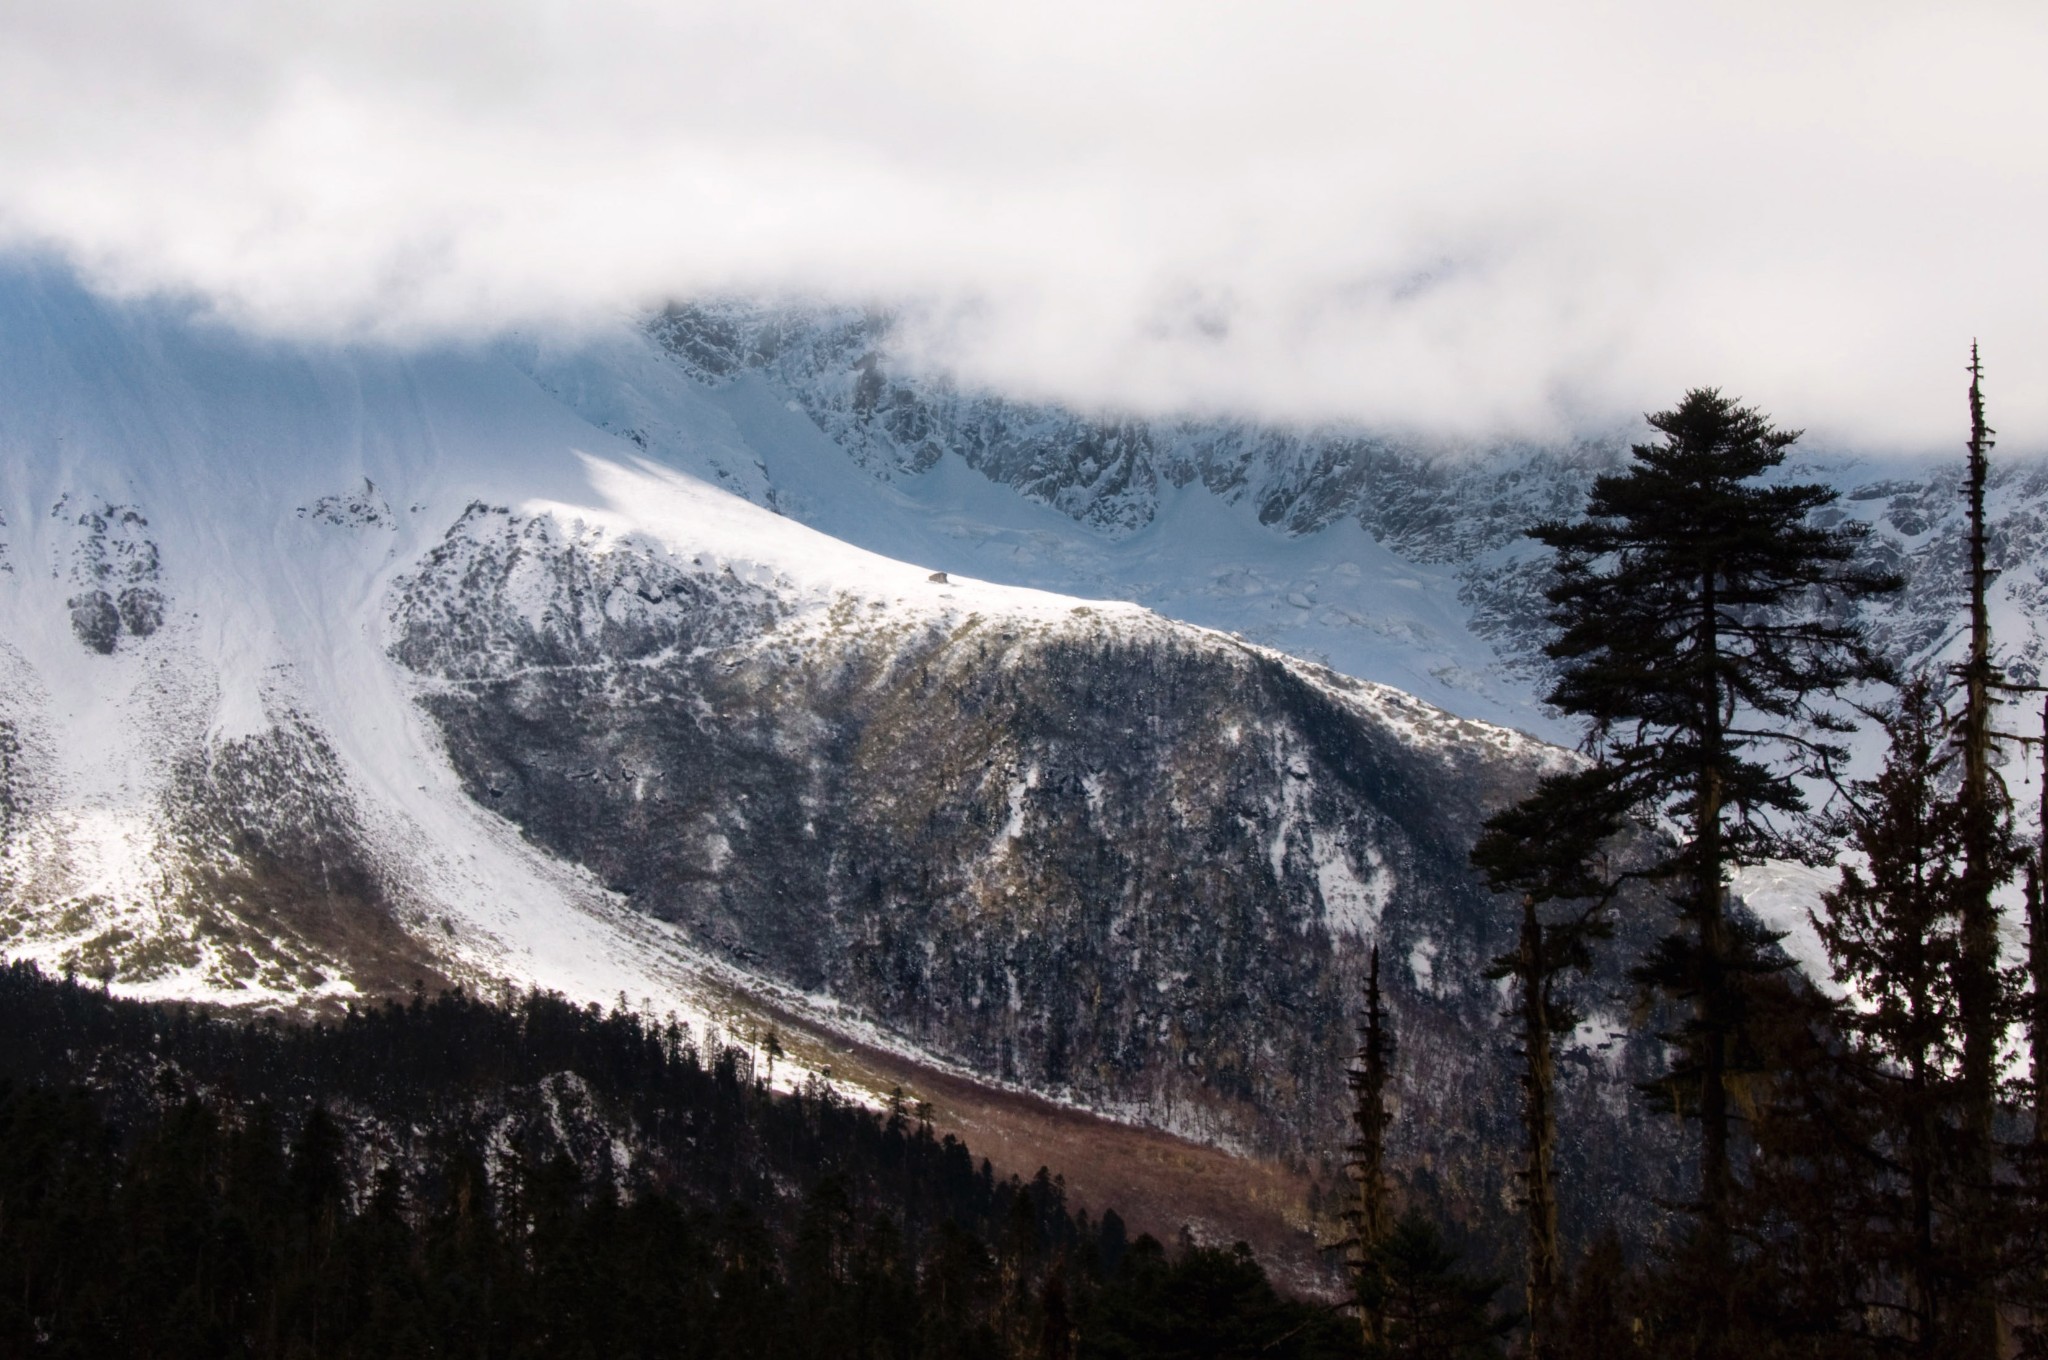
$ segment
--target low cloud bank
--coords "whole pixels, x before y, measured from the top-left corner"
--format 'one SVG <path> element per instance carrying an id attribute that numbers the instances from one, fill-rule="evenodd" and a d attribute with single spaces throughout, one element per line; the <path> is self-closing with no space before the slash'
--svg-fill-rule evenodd
<path id="1" fill-rule="evenodd" d="M 900 307 L 907 356 L 1022 395 L 1158 412 L 1193 409 L 1297 419 L 1355 418 L 1451 437 L 1604 429 L 1697 383 L 1719 384 L 1826 438 L 1877 448 L 1945 447 L 1958 438 L 1962 360 L 1972 336 L 1984 340 L 2008 447 L 2048 446 L 2048 161 L 2038 145 L 2048 118 L 2048 13 L 2033 3 L 1561 4 L 1052 0 L 1032 6 L 828 0 L 485 0 L 285 6 L 249 1 L 77 0 L 0 8 L 0 245 L 59 252 L 105 291 L 186 294 L 241 326 L 290 335 L 423 341 L 523 326 L 572 327 L 676 295 L 741 292 L 815 296 Z"/>

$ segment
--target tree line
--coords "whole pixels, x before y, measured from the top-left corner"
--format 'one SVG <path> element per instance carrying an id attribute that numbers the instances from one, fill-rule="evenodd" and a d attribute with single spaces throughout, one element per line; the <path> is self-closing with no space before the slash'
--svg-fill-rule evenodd
<path id="1" fill-rule="evenodd" d="M 1960 660 L 1914 670 L 1873 648 L 1860 607 L 1902 588 L 1899 576 L 1865 565 L 1864 526 L 1828 511 L 1839 493 L 1780 473 L 1797 435 L 1712 388 L 1689 391 L 1621 470 L 1595 480 L 1582 517 L 1536 525 L 1529 533 L 1552 552 L 1549 704 L 1584 721 L 1583 758 L 1489 820 L 1470 858 L 1512 913 L 1514 946 L 1494 962 L 1522 1092 L 1522 1306 L 1512 1319 L 1495 1310 L 1498 1284 L 1445 1268 L 1428 1318 L 1389 1302 L 1403 1237 L 1427 1228 L 1390 1217 L 1384 1136 L 1391 1033 L 1372 960 L 1355 1081 L 1357 1131 L 1348 1162 L 1358 1188 L 1347 1252 L 1368 1353 L 1444 1357 L 1514 1351 L 1534 1358 L 1936 1355 L 1961 1360 L 2048 1354 L 2048 912 L 2041 906 L 2048 837 L 2022 833 L 2001 770 L 2020 748 L 2048 749 L 2048 708 L 2040 732 L 2009 731 L 2014 701 L 2039 692 L 2002 668 L 1990 625 L 1986 497 L 1992 441 L 1973 347 L 1964 494 L 1968 528 Z M 1667 1061 L 1640 1095 L 1687 1126 L 1693 1178 L 1663 1240 L 1633 1257 L 1609 1236 L 1568 1255 L 1558 1231 L 1556 1059 L 1580 1019 L 1577 983 L 1612 937 L 1620 911 L 1660 911 L 1671 928 L 1629 971 Z M 1731 890 L 1733 871 L 1776 858 L 1838 867 L 1839 879 L 1810 914 L 1831 974 L 1816 986 Z M 1866 721 L 1887 739 L 1882 769 L 1849 779 L 1847 738 Z M 2023 958 L 2001 944 L 2024 917 Z"/>
<path id="2" fill-rule="evenodd" d="M 1004 1179 L 902 1099 L 869 1110 L 817 1080 L 792 1096 L 771 1092 L 745 1049 L 669 1024 L 538 994 L 496 1003 L 457 992 L 359 1008 L 323 1024 L 252 1021 L 123 1000 L 17 963 L 0 972 L 0 1355 L 131 1357 L 593 1358 L 717 1357 L 983 1360 L 1214 1356 L 1306 1360 L 1356 1356 L 1355 1328 L 1332 1308 L 1283 1296 L 1246 1249 L 1133 1238 L 1113 1209 L 1092 1218 L 1050 1173 Z"/>

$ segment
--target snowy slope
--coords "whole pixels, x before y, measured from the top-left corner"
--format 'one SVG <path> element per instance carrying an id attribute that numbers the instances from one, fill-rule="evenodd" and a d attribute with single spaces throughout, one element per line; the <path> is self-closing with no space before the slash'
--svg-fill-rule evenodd
<path id="1" fill-rule="evenodd" d="M 1399 687 L 1454 711 L 1568 741 L 1572 728 L 1541 709 L 1534 576 L 1511 530 L 1536 514 L 1567 510 L 1617 449 L 1433 451 L 1344 436 L 1208 425 L 1134 427 L 964 392 L 888 371 L 886 326 L 869 316 L 724 307 L 648 327 L 633 318 L 569 344 L 520 336 L 463 354 L 290 349 L 247 341 L 165 306 L 109 307 L 83 295 L 59 272 L 13 265 L 0 281 L 0 588 L 8 592 L 7 703 L 21 711 L 20 798 L 46 791 L 10 872 L 62 898 L 143 900 L 164 828 L 152 828 L 148 794 L 196 744 L 250 739 L 307 713 L 392 843 L 443 846 L 505 833 L 450 790 L 407 774 L 433 749 L 379 645 L 377 611 L 389 588 L 470 502 L 503 500 L 624 535 L 682 536 L 779 576 L 816 605 L 848 582 L 884 581 L 891 610 L 934 607 L 929 570 L 1144 606 Z M 1844 509 L 1875 524 L 1874 550 L 1913 575 L 1915 586 L 1880 622 L 1898 651 L 1926 658 L 1951 650 L 1960 576 L 1955 459 L 1882 467 L 1839 456 L 1806 468 L 1848 489 Z M 2038 674 L 2048 524 L 2048 475 L 2024 457 L 2002 460 L 1995 493 L 2001 578 L 1994 620 L 2022 679 Z M 488 850 L 421 851 L 450 882 L 497 882 Z"/>
<path id="2" fill-rule="evenodd" d="M 581 996 L 677 999 L 691 965 L 651 922 L 617 908 L 583 873 L 539 855 L 463 795 L 385 646 L 382 602 L 391 584 L 473 501 L 512 498 L 523 509 L 623 531 L 662 534 L 761 574 L 764 560 L 814 594 L 846 583 L 933 608 L 924 572 L 845 547 L 752 506 L 645 464 L 637 453 L 578 420 L 489 354 L 400 357 L 364 351 L 288 352 L 217 331 L 160 308 L 108 309 L 50 273 L 12 272 L 0 287 L 0 502 L 7 567 L 0 577 L 6 715 L 20 745 L 17 820 L 5 867 L 17 917 L 38 916 L 18 952 L 56 962 L 112 931 L 177 935 L 181 892 L 164 867 L 177 860 L 162 800 L 182 757 L 291 726 L 313 729 L 332 749 L 346 801 L 418 913 L 451 923 L 457 958 L 487 975 L 543 982 Z M 134 993 L 253 999 L 301 992 L 297 977 L 250 978 L 201 935 L 190 952 L 121 982 Z M 80 642 L 75 602 L 97 585 L 133 590 L 132 576 L 162 600 L 160 625 L 121 633 L 108 655 Z M 1053 608 L 1036 596 L 961 585 L 947 594 L 962 607 Z M 314 993 L 352 991 L 345 976 L 315 983 Z M 736 437 L 709 412 L 708 437 Z"/>
<path id="3" fill-rule="evenodd" d="M 41 914 L 22 953 L 57 960 L 113 929 L 176 935 L 181 892 L 166 868 L 178 860 L 163 797 L 182 757 L 309 722 L 332 747 L 352 810 L 368 818 L 393 876 L 419 886 L 418 906 L 451 917 L 467 956 L 492 972 L 546 979 L 589 996 L 668 989 L 660 951 L 621 951 L 598 894 L 569 871 L 543 863 L 461 799 L 382 651 L 378 600 L 390 577 L 467 498 L 512 480 L 574 496 L 580 479 L 562 473 L 562 447 L 583 432 L 499 367 L 451 357 L 408 362 L 362 353 L 298 355 L 271 350 L 155 310 L 106 310 L 48 273 L 6 277 L 0 338 L 0 480 L 9 569 L 0 582 L 10 719 L 24 754 L 6 871 L 18 900 Z M 96 581 L 105 518 L 148 547 L 150 584 L 164 598 L 163 624 L 145 637 L 129 630 L 106 656 L 79 644 L 72 603 Z M 250 978 L 204 936 L 160 967 L 122 967 L 128 990 L 154 994 L 260 996 L 295 992 L 296 975 Z M 334 975 L 315 989 L 349 992 L 349 979 Z"/>
<path id="4" fill-rule="evenodd" d="M 511 627 L 554 639 L 607 636 L 674 607 L 649 580 L 759 599 L 764 631 L 737 639 L 746 657 L 841 656 L 888 669 L 888 647 L 928 648 L 996 623 L 1022 647 L 1122 650 L 1275 674 L 1461 780 L 1490 761 L 1525 770 L 1547 758 L 1526 738 L 1441 713 L 1400 693 L 1296 668 L 1136 607 L 971 580 L 978 565 L 1028 580 L 1041 550 L 1047 578 L 1117 591 L 1142 579 L 1160 600 L 1231 598 L 1205 563 L 1232 552 L 1248 606 L 1222 621 L 1329 611 L 1378 582 L 1396 603 L 1377 626 L 1401 643 L 1372 650 L 1385 674 L 1422 679 L 1444 655 L 1479 665 L 1480 647 L 1413 572 L 1354 530 L 1294 541 L 1191 499 L 1206 532 L 1090 544 L 1046 511 L 959 469 L 938 468 L 910 494 L 855 469 L 763 382 L 694 383 L 633 324 L 553 358 L 529 344 L 405 355 L 370 349 L 288 347 L 245 338 L 163 304 L 108 305 L 49 269 L 0 272 L 0 720 L 6 753 L 0 871 L 7 952 L 100 976 L 129 994 L 256 1002 L 340 998 L 425 977 L 524 982 L 736 1026 L 735 995 L 753 989 L 889 1044 L 891 1033 L 713 950 L 542 838 L 486 808 L 450 757 L 445 712 L 509 635 L 484 639 L 457 667 L 399 662 L 400 639 L 454 635 L 478 611 L 456 597 L 435 625 L 431 563 L 475 550 L 502 525 L 513 557 L 498 593 Z M 1309 799 L 1309 767 L 1277 728 L 1261 810 L 1274 887 L 1352 937 L 1373 930 L 1401 878 L 1368 832 L 1306 819 L 1347 816 Z M 988 843 L 990 865 L 1002 865 L 1030 817 L 1054 816 L 1027 773 L 998 773 L 1014 826 Z M 688 661 L 671 650 L 623 662 L 622 676 Z M 620 573 L 604 598 L 578 601 L 576 579 Z M 571 576 L 538 570 L 540 542 L 557 546 Z M 1412 646 L 1418 633 L 1449 638 L 1442 653 Z M 1313 606 L 1268 599 L 1281 584 Z M 835 527 L 885 554 L 822 533 Z"/>
<path id="5" fill-rule="evenodd" d="M 1569 735 L 1535 704 L 1533 576 L 1512 528 L 1571 508 L 1606 451 L 1493 449 L 1447 464 L 1386 445 L 1225 427 L 1120 428 L 961 393 L 886 395 L 863 424 L 860 363 L 693 365 L 641 317 L 567 343 L 526 336 L 422 353 L 257 342 L 163 304 L 107 304 L 48 269 L 0 269 L 0 946 L 138 994 L 295 1005 L 442 981 L 535 983 L 759 1037 L 775 1013 L 909 1057 L 1231 1147 L 1300 1156 L 1341 1142 L 1348 1022 L 1366 944 L 1382 945 L 1412 1058 L 1403 1137 L 1475 1202 L 1504 1195 L 1514 1093 L 1497 1060 L 1497 991 L 1482 975 L 1508 936 L 1464 859 L 1481 815 L 1559 756 L 1529 735 Z M 1829 466 L 1917 587 L 1882 623 L 1905 651 L 1940 653 L 1956 544 L 1952 474 Z M 1624 1095 L 1656 1055 L 1606 1029 L 1586 1041 L 1601 1058 L 1571 1096 L 1597 1128 L 1574 1171 L 1608 1198 L 1660 1137 Z M 2040 661 L 2032 628 L 2048 555 L 2048 484 L 2017 464 L 2000 473 L 2001 627 L 2022 667 Z M 1812 969 L 1802 912 L 1826 876 L 1770 867 L 1742 884 Z M 1630 937 L 1583 997 L 1588 1014 L 1617 1015 Z M 829 1045 L 777 1066 L 785 1083 L 836 1060 Z"/>
<path id="6" fill-rule="evenodd" d="M 564 347 L 517 339 L 500 348 L 541 386 L 591 422 L 631 440 L 665 461 L 849 543 L 954 573 L 1096 599 L 1134 601 L 1170 617 L 1229 632 L 1416 695 L 1451 711 L 1552 737 L 1563 730 L 1532 702 L 1529 685 L 1503 668 L 1491 642 L 1473 631 L 1454 565 L 1405 557 L 1350 518 L 1306 534 L 1261 521 L 1252 501 L 1216 496 L 1200 483 L 1160 485 L 1152 512 L 1137 526 L 1104 526 L 1063 512 L 971 468 L 957 453 L 940 453 L 915 470 L 876 468 L 826 432 L 801 398 L 808 394 L 768 371 L 745 370 L 712 382 L 679 365 L 639 326 Z"/>

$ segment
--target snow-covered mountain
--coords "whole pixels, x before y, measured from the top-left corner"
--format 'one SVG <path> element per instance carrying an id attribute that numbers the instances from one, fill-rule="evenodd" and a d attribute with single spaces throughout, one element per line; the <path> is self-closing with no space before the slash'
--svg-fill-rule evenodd
<path id="1" fill-rule="evenodd" d="M 1545 733 L 1562 733 L 1531 701 L 1519 662 L 1496 653 L 1500 621 L 1466 600 L 1468 559 L 1508 554 L 1528 521 L 1575 507 L 1603 448 L 1500 450 L 1513 467 L 1364 437 L 1322 437 L 1229 424 L 1162 425 L 1097 419 L 889 375 L 885 322 L 859 315 L 729 308 L 672 308 L 647 327 L 569 346 L 514 340 L 500 350 L 572 410 L 667 462 L 845 541 L 961 574 L 1088 597 L 1126 600 L 1402 689 L 1458 713 Z M 709 396 L 740 433 L 738 443 L 707 442 L 693 413 Z"/>
<path id="2" fill-rule="evenodd" d="M 411 353 L 252 340 L 167 303 L 108 304 L 49 268 L 0 270 L 0 937 L 6 949 L 138 994 L 303 1006 L 445 980 L 539 984 L 753 1034 L 794 1022 L 815 1038 L 781 1063 L 780 1080 L 877 1053 L 1251 1152 L 1313 1162 L 1339 1143 L 1350 1013 L 1369 944 L 1386 955 L 1404 1035 L 1405 1136 L 1441 1193 L 1478 1203 L 1508 1186 L 1511 1100 L 1484 963 L 1506 943 L 1505 922 L 1463 864 L 1478 819 L 1552 761 L 1562 727 L 1536 705 L 1536 570 L 1517 534 L 1530 519 L 1571 512 L 1615 446 L 1433 450 L 1357 434 L 1087 419 L 894 373 L 879 318 L 734 306 L 677 308 L 597 334 Z M 1955 551 L 1953 475 L 1829 467 L 1919 584 L 1884 625 L 1921 653 L 1941 648 Z M 1605 1133 L 1574 1149 L 1567 1174 L 1610 1187 L 1652 1130 L 1623 1092 L 1648 1056 L 1621 1040 L 1616 998 L 1595 987 L 1570 1096 Z M 2036 470 L 2003 472 L 2004 634 L 2032 665 L 2047 484 Z"/>
<path id="3" fill-rule="evenodd" d="M 162 305 L 107 305 L 51 271 L 15 270 L 0 280 L 0 750 L 0 928 L 7 949 L 134 994 L 313 1005 L 438 981 L 535 983 L 758 1035 L 775 1016 L 926 1064 L 1267 1155 L 1335 1146 L 1356 983 L 1371 941 L 1394 955 L 1418 1051 L 1441 1050 L 1418 1109 L 1480 1079 L 1489 1091 L 1413 1128 L 1481 1183 L 1500 1184 L 1507 1084 L 1486 1078 L 1495 992 L 1479 975 L 1501 935 L 1462 858 L 1479 816 L 1555 756 L 1534 739 L 1136 605 L 993 583 L 854 546 L 755 502 L 867 487 L 913 548 L 917 507 L 849 461 L 762 383 L 705 384 L 634 326 L 545 361 L 533 345 L 407 355 L 254 341 Z M 659 404 L 662 439 L 610 435 L 564 399 L 570 379 Z M 780 1080 L 847 1060 L 828 1040 L 782 1060 Z"/>
<path id="4" fill-rule="evenodd" d="M 1620 465 L 1637 430 L 1553 447 L 1514 441 L 1458 446 L 1359 430 L 1282 428 L 1214 420 L 1120 420 L 964 390 L 893 358 L 886 314 L 725 303 L 670 306 L 647 327 L 684 370 L 710 384 L 807 417 L 768 443 L 805 452 L 801 468 L 773 462 L 757 470 L 714 471 L 744 493 L 857 544 L 916 546 L 918 556 L 999 579 L 1081 594 L 1112 594 L 1403 688 L 1448 709 L 1571 742 L 1577 733 L 1541 709 L 1541 557 L 1521 535 L 1532 522 L 1577 514 L 1595 475 Z M 1960 452 L 1968 421 L 1960 377 L 1956 386 L 1957 445 L 1919 458 L 1878 458 L 1800 445 L 1784 475 L 1840 487 L 1839 514 L 1871 525 L 1870 555 L 1909 575 L 1913 585 L 1875 620 L 1882 641 L 1908 661 L 1933 659 L 1952 638 L 1964 583 Z M 2022 432 L 1997 453 L 1992 490 L 1997 633 L 2017 678 L 2033 679 L 2044 662 L 2041 618 L 2048 549 L 2048 442 Z M 596 381 L 534 351 L 523 361 L 542 383 L 596 422 L 654 448 L 672 443 L 660 396 L 667 375 Z M 843 462 L 868 474 L 848 482 Z"/>

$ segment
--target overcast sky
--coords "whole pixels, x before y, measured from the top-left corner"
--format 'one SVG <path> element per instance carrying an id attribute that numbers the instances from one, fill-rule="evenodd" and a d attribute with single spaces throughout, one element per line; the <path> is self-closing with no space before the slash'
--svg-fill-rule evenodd
<path id="1" fill-rule="evenodd" d="M 1720 385 L 1825 438 L 1879 447 L 1950 448 L 1962 435 L 1961 368 L 1973 335 L 1987 346 L 1994 419 L 2014 449 L 2048 444 L 2048 4 L 2027 3 L 1550 3 L 999 0 L 325 0 L 321 3 L 0 0 L 0 243 L 63 253 L 106 290 L 189 293 L 238 323 L 266 330 L 416 342 L 513 326 L 575 327 L 679 294 L 790 291 L 905 308 L 913 353 L 1016 393 L 1148 410 L 1219 409 L 1303 419 L 1351 417 L 1456 436 L 1601 428 L 1698 385 Z"/>

